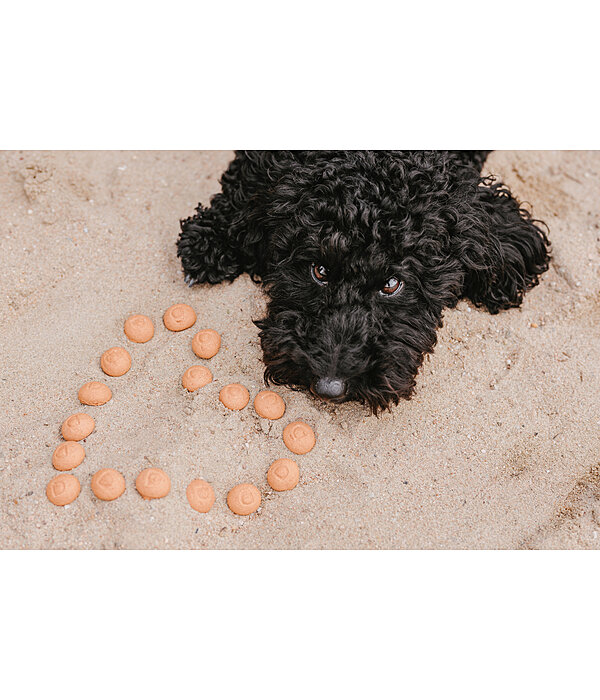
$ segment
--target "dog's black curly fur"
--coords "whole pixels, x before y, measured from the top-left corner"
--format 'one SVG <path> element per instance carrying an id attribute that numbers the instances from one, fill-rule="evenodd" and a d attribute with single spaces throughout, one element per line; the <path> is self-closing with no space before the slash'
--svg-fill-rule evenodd
<path id="1" fill-rule="evenodd" d="M 339 378 L 336 400 L 360 400 L 376 412 L 413 395 L 416 375 L 425 355 L 433 350 L 444 310 L 464 298 L 492 313 L 520 305 L 525 292 L 536 284 L 549 263 L 549 243 L 542 222 L 533 219 L 501 182 L 479 176 L 488 151 L 331 151 L 238 152 L 222 178 L 222 192 L 214 196 L 209 207 L 198 206 L 195 215 L 182 221 L 178 249 L 188 284 L 232 280 L 245 271 L 264 284 L 270 298 L 265 318 L 258 321 L 267 382 L 314 391 L 319 378 Z M 392 276 L 399 282 L 397 293 L 385 295 L 379 291 Z M 314 264 L 326 267 L 326 280 L 315 278 Z"/>

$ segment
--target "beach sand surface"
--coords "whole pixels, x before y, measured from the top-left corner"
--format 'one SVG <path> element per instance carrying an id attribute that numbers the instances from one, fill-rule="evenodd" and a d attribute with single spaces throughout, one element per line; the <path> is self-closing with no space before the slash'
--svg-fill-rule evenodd
<path id="1" fill-rule="evenodd" d="M 207 205 L 232 152 L 3 152 L 0 160 L 0 548 L 75 548 L 79 549 L 214 548 L 600 548 L 600 152 L 493 152 L 486 165 L 549 225 L 555 259 L 540 285 L 527 295 L 522 308 L 491 315 L 464 302 L 446 313 L 434 354 L 423 364 L 415 397 L 377 419 L 359 405 L 328 406 L 303 393 L 276 388 L 288 405 L 284 418 L 271 422 L 256 416 L 251 400 L 264 387 L 260 348 L 253 320 L 262 317 L 265 295 L 247 276 L 213 287 L 185 287 L 175 248 L 179 218 L 190 215 L 198 201 Z M 96 431 L 83 442 L 87 459 L 73 471 L 82 486 L 80 497 L 67 508 L 54 507 L 45 496 L 46 483 L 56 474 L 51 461 L 65 417 L 84 410 L 96 419 Z M 304 420 L 314 428 L 318 443 L 308 455 L 299 456 L 300 482 L 293 491 L 278 493 L 269 489 L 265 475 L 272 460 L 292 456 L 282 443 L 282 429 L 292 420 Z M 135 489 L 135 476 L 149 465 L 165 469 L 172 481 L 171 493 L 164 499 L 144 502 Z M 232 514 L 225 503 L 228 489 L 241 482 L 253 482 L 263 494 L 261 510 L 247 518 Z M 103 466 L 119 469 L 126 479 L 126 492 L 115 502 L 100 502 L 89 489 L 92 475 Z M 191 304 L 199 315 L 195 326 L 178 334 L 165 330 L 161 319 L 166 307 L 178 302 Z M 195 478 L 203 478 L 213 485 L 217 499 L 209 514 L 196 513 L 186 502 L 185 487 Z M 98 365 L 102 352 L 120 344 L 132 354 L 132 369 L 123 377 L 107 378 Z M 147 314 L 155 322 L 155 337 L 143 346 L 129 342 L 123 334 L 123 321 L 133 313 Z M 191 338 L 200 328 L 214 328 L 222 334 L 222 348 L 214 358 L 200 362 L 191 351 Z M 78 387 L 90 380 L 107 381 L 114 398 L 105 406 L 84 408 L 77 401 Z M 220 388 L 238 381 L 250 390 L 251 403 L 241 412 L 230 412 L 218 402 Z M 191 395 L 180 386 L 185 368 L 203 363 L 213 372 L 214 382 Z"/>

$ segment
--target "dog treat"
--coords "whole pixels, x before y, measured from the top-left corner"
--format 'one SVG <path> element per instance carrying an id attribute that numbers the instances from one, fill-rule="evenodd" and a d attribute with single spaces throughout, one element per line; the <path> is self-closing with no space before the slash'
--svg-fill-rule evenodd
<path id="1" fill-rule="evenodd" d="M 110 468 L 103 468 L 94 474 L 91 480 L 91 488 L 95 496 L 101 500 L 108 501 L 114 500 L 121 496 L 125 490 L 125 480 L 122 474 L 114 469 Z"/>
<path id="2" fill-rule="evenodd" d="M 138 314 L 130 317 L 125 321 L 124 328 L 125 335 L 133 342 L 138 343 L 145 343 L 152 339 L 154 332 L 154 325 L 150 318 L 144 315 Z"/>
<path id="3" fill-rule="evenodd" d="M 243 385 L 235 383 L 227 385 L 220 390 L 219 398 L 223 405 L 232 410 L 241 410 L 248 404 L 250 396 L 249 392 Z"/>
<path id="4" fill-rule="evenodd" d="M 298 484 L 299 478 L 299 468 L 296 462 L 290 459 L 285 458 L 281 458 L 272 463 L 267 473 L 267 480 L 269 484 L 274 490 L 279 491 L 291 490 Z"/>
<path id="5" fill-rule="evenodd" d="M 79 496 L 81 489 L 80 482 L 74 475 L 68 474 L 60 474 L 51 479 L 46 488 L 46 494 L 51 503 L 58 506 L 64 506 L 74 501 Z"/>
<path id="6" fill-rule="evenodd" d="M 169 476 L 160 468 L 152 467 L 141 471 L 136 480 L 136 488 L 142 497 L 147 500 L 152 499 L 163 498 L 169 493 L 171 484 Z"/>
<path id="7" fill-rule="evenodd" d="M 227 495 L 227 502 L 228 506 L 233 513 L 240 515 L 248 515 L 256 511 L 260 505 L 261 501 L 261 496 L 259 491 L 254 485 L 247 483 L 243 483 L 232 488 Z"/>
<path id="8" fill-rule="evenodd" d="M 215 494 L 211 485 L 202 479 L 194 479 L 188 486 L 186 490 L 186 497 L 191 507 L 195 510 L 202 513 L 207 513 L 213 506 L 215 499 Z"/>
<path id="9" fill-rule="evenodd" d="M 86 405 L 97 406 L 107 403 L 112 397 L 111 389 L 105 383 L 94 381 L 92 381 L 85 384 L 79 389 L 78 396 L 81 403 Z"/>
<path id="10" fill-rule="evenodd" d="M 221 336 L 215 331 L 211 329 L 204 329 L 195 334 L 192 340 L 192 348 L 194 353 L 200 358 L 205 359 L 209 359 L 216 355 L 220 348 L 221 344 Z"/>
<path id="11" fill-rule="evenodd" d="M 308 453 L 314 446 L 316 442 L 315 434 L 310 426 L 302 422 L 297 421 L 289 424 L 283 429 L 283 440 L 288 449 L 294 453 L 300 455 Z"/>
<path id="12" fill-rule="evenodd" d="M 75 441 L 66 441 L 57 447 L 54 452 L 52 458 L 52 463 L 55 469 L 62 471 L 68 471 L 75 468 L 81 464 L 85 457 L 85 451 L 82 445 Z"/>
<path id="13" fill-rule="evenodd" d="M 208 384 L 212 381 L 212 374 L 207 368 L 200 365 L 196 365 L 187 369 L 183 375 L 182 380 L 182 386 L 190 392 L 194 391 Z"/>
<path id="14" fill-rule="evenodd" d="M 93 431 L 95 427 L 95 422 L 92 417 L 85 413 L 78 413 L 70 416 L 63 422 L 61 429 L 63 438 L 68 441 L 77 441 L 82 440 L 89 436 Z"/>
<path id="15" fill-rule="evenodd" d="M 131 358 L 129 353 L 123 347 L 113 347 L 103 353 L 100 361 L 101 367 L 105 374 L 115 377 L 119 377 L 128 372 L 131 367 Z"/>
<path id="16" fill-rule="evenodd" d="M 167 329 L 173 331 L 181 331 L 193 326 L 196 321 L 196 314 L 193 308 L 186 304 L 175 304 L 166 310 L 163 317 L 164 324 Z"/>
<path id="17" fill-rule="evenodd" d="M 270 390 L 263 390 L 256 395 L 254 402 L 254 406 L 256 411 L 259 416 L 272 420 L 276 420 L 282 417 L 285 411 L 286 406 L 284 401 L 280 395 Z"/>

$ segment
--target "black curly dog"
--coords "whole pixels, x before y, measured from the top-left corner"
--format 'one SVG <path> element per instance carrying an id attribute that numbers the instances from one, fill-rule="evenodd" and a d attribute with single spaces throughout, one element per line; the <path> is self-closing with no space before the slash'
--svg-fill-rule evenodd
<path id="1" fill-rule="evenodd" d="M 266 317 L 258 322 L 265 366 L 265 381 L 311 391 L 315 395 L 331 401 L 356 400 L 368 404 L 375 413 L 413 394 L 416 375 L 426 353 L 432 352 L 444 309 L 465 298 L 493 313 L 521 304 L 524 292 L 536 285 L 549 263 L 549 242 L 540 222 L 533 219 L 503 184 L 479 175 L 488 151 L 369 151 L 327 152 L 262 151 L 238 152 L 222 178 L 222 192 L 213 197 L 209 208 L 198 205 L 195 215 L 182 221 L 178 249 L 188 284 L 233 280 L 244 272 L 264 284 L 269 296 Z"/>

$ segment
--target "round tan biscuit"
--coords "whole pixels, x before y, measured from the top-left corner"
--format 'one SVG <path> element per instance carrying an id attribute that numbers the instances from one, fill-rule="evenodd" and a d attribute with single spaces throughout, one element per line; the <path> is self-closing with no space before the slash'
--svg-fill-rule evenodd
<path id="1" fill-rule="evenodd" d="M 95 422 L 92 417 L 85 413 L 78 413 L 70 416 L 64 421 L 61 428 L 61 432 L 64 439 L 68 441 L 79 441 L 84 439 L 92 433 L 95 427 Z"/>
<path id="2" fill-rule="evenodd" d="M 242 483 L 232 488 L 227 495 L 227 502 L 228 506 L 233 513 L 240 515 L 248 515 L 254 512 L 259 508 L 261 501 L 261 496 L 260 492 L 254 485 L 247 483 Z"/>
<path id="3" fill-rule="evenodd" d="M 293 489 L 298 484 L 299 478 L 299 468 L 297 463 L 290 459 L 282 458 L 273 462 L 270 467 L 267 474 L 267 481 L 272 488 L 277 491 L 284 491 Z"/>
<path id="4" fill-rule="evenodd" d="M 112 397 L 112 391 L 107 385 L 101 382 L 93 381 L 85 383 L 79 390 L 78 397 L 82 404 L 96 406 L 102 405 L 108 402 Z"/>
<path id="5" fill-rule="evenodd" d="M 187 369 L 183 375 L 182 380 L 182 384 L 184 388 L 191 392 L 195 391 L 200 388 L 208 384 L 212 381 L 212 374 L 208 369 L 200 365 L 196 365 Z"/>
<path id="6" fill-rule="evenodd" d="M 263 390 L 256 395 L 254 402 L 254 406 L 256 411 L 259 416 L 272 420 L 280 419 L 285 414 L 286 406 L 284 400 L 279 394 L 269 390 Z"/>
<path id="7" fill-rule="evenodd" d="M 125 490 L 125 480 L 122 474 L 116 470 L 111 468 L 103 468 L 96 472 L 91 479 L 91 488 L 95 496 L 101 500 L 108 501 L 114 500 L 121 496 Z"/>
<path id="8" fill-rule="evenodd" d="M 176 332 L 184 330 L 194 325 L 196 321 L 196 314 L 193 308 L 186 304 L 181 303 L 173 305 L 166 310 L 163 317 L 164 324 L 167 329 Z"/>
<path id="9" fill-rule="evenodd" d="M 128 372 L 131 367 L 131 357 L 127 350 L 121 347 L 112 347 L 103 353 L 100 361 L 101 367 L 105 374 L 115 377 L 119 377 Z"/>
<path id="10" fill-rule="evenodd" d="M 294 453 L 300 455 L 308 453 L 314 447 L 316 440 L 314 432 L 310 426 L 303 422 L 299 421 L 295 421 L 287 425 L 283 431 L 283 440 L 288 449 Z"/>
<path id="11" fill-rule="evenodd" d="M 215 494 L 211 485 L 202 479 L 194 479 L 188 486 L 186 490 L 186 496 L 189 503 L 192 508 L 197 511 L 203 513 L 209 512 L 215 502 Z"/>
<path id="12" fill-rule="evenodd" d="M 74 475 L 68 474 L 60 474 L 51 479 L 46 488 L 46 494 L 51 503 L 58 506 L 65 506 L 72 502 L 79 496 L 81 489 L 80 482 Z"/>
<path id="13" fill-rule="evenodd" d="M 209 359 L 216 355 L 220 348 L 221 344 L 221 336 L 214 329 L 205 329 L 196 333 L 192 340 L 192 351 L 200 358 L 205 359 Z"/>
<path id="14" fill-rule="evenodd" d="M 133 342 L 138 343 L 145 343 L 152 339 L 154 332 L 154 325 L 150 318 L 141 314 L 137 314 L 130 317 L 125 321 L 124 328 L 125 335 Z"/>
<path id="15" fill-rule="evenodd" d="M 75 441 L 66 441 L 59 445 L 55 450 L 52 457 L 52 463 L 55 469 L 62 471 L 68 471 L 75 468 L 81 464 L 85 457 L 85 451 L 82 445 Z"/>
<path id="16" fill-rule="evenodd" d="M 220 390 L 219 398 L 223 405 L 232 410 L 241 410 L 248 404 L 250 397 L 248 390 L 242 385 L 237 383 L 233 383 L 225 386 Z"/>
<path id="17" fill-rule="evenodd" d="M 169 477 L 161 468 L 151 467 L 142 470 L 136 479 L 136 488 L 142 497 L 147 500 L 161 498 L 165 497 L 169 493 L 171 484 Z"/>

